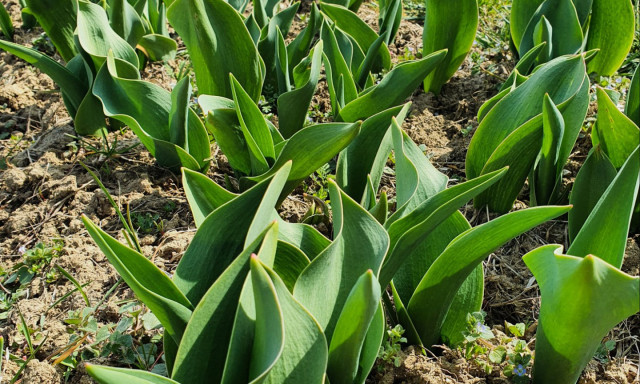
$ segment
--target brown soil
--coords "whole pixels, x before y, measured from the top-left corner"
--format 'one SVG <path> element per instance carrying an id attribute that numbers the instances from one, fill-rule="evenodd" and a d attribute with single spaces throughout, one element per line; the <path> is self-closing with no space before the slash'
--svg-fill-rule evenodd
<path id="1" fill-rule="evenodd" d="M 71 274 L 83 287 L 92 306 L 103 301 L 95 314 L 99 326 L 116 323 L 124 316 L 119 311 L 123 301 L 135 299 L 124 283 L 110 291 L 118 281 L 117 273 L 86 232 L 80 218 L 83 214 L 122 242 L 121 225 L 105 194 L 81 165 L 80 160 L 96 173 L 122 209 L 155 218 L 156 224 L 140 235 L 143 253 L 162 269 L 171 274 L 195 233 L 194 222 L 181 186 L 180 177 L 156 166 L 154 160 L 142 146 L 111 158 L 95 153 L 77 139 L 70 119 L 52 81 L 46 76 L 11 55 L 0 51 L 0 135 L 0 159 L 10 159 L 6 169 L 0 172 L 0 267 L 7 271 L 23 259 L 23 250 L 32 248 L 39 242 L 50 244 L 55 239 L 62 239 L 64 246 L 60 256 L 52 261 Z M 425 146 L 426 153 L 439 168 L 451 176 L 464 177 L 464 161 L 471 134 L 477 126 L 477 111 L 484 101 L 493 96 L 513 65 L 504 54 L 491 57 L 478 65 L 468 58 L 438 97 L 418 90 L 411 100 L 414 106 L 403 127 L 416 142 Z M 88 306 L 77 291 L 51 309 L 53 303 L 76 287 L 60 273 L 51 281 L 43 271 L 32 280 L 25 295 L 15 302 L 7 320 L 0 320 L 0 332 L 12 354 L 21 359 L 28 354 L 27 343 L 18 326 L 21 312 L 38 345 L 47 336 L 39 351 L 23 372 L 21 383 L 63 383 L 64 366 L 51 364 L 61 352 L 72 346 L 71 339 L 78 330 L 65 321 L 71 312 L 81 311 Z M 543 244 L 562 243 L 566 237 L 566 222 L 557 219 L 513 240 L 490 256 L 485 263 L 486 279 L 485 311 L 489 314 L 488 323 L 499 328 L 504 321 L 534 323 L 539 309 L 539 293 L 535 281 L 521 259 L 525 253 Z M 507 383 L 506 377 L 487 375 L 455 351 L 445 349 L 441 356 L 425 356 L 411 346 L 404 350 L 401 367 L 386 367 L 382 361 L 371 376 L 370 382 L 389 383 Z M 639 316 L 635 314 L 611 334 L 619 343 L 612 355 L 622 357 L 607 366 L 592 363 L 579 383 L 637 383 Z M 400 28 L 396 42 L 390 46 L 394 59 L 421 52 L 422 26 L 404 21 Z M 153 64 L 144 71 L 144 78 L 168 89 L 175 81 L 167 69 L 178 70 L 179 60 L 167 64 Z M 307 211 L 310 205 L 299 191 L 284 202 L 280 213 L 286 220 L 299 221 Z M 330 107 L 326 83 L 322 80 L 313 101 L 315 121 L 327 121 Z M 640 235 L 629 241 L 624 270 L 634 275 L 640 274 Z M 224 186 L 224 175 L 233 175 L 224 155 L 216 152 L 208 176 Z M 569 179 L 574 176 L 588 149 L 588 140 L 583 138 L 571 158 Z M 363 4 L 360 16 L 377 30 L 377 13 L 371 4 Z M 119 149 L 139 142 L 128 130 L 124 134 L 110 133 L 110 144 L 117 135 Z M 17 28 L 15 42 L 27 45 L 40 34 L 40 30 L 26 31 Z M 80 364 L 70 375 L 69 383 L 93 383 Z M 487 215 L 468 206 L 463 210 L 473 225 L 487 221 Z M 11 14 L 15 26 L 21 25 L 18 2 L 2 0 Z M 19 368 L 14 361 L 3 362 L 2 378 L 10 380 Z M 382 187 L 392 194 L 394 179 L 385 174 Z M 99 361 L 104 364 L 119 364 L 108 356 Z M 84 139 L 99 148 L 101 140 Z M 79 349 L 93 341 L 91 335 Z M 300 29 L 295 23 L 292 32 Z"/>

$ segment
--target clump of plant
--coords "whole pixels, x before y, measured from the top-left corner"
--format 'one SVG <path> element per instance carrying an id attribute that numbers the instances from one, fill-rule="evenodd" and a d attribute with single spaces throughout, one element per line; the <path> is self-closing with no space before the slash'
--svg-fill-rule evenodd
<path id="1" fill-rule="evenodd" d="M 386 331 L 387 335 L 381 346 L 377 357 L 387 365 L 392 365 L 399 368 L 402 363 L 402 357 L 401 352 L 403 343 L 407 343 L 407 339 L 403 337 L 404 331 L 403 327 L 399 324 L 398 324 L 393 327 L 388 327 Z M 380 365 L 378 369 L 383 371 L 384 366 Z"/>
<path id="2" fill-rule="evenodd" d="M 490 210 L 501 213 L 507 212 L 511 209 L 527 178 L 529 179 L 531 205 L 559 204 L 566 200 L 567 190 L 563 187 L 562 178 L 564 166 L 568 159 L 582 126 L 589 104 L 589 79 L 586 73 L 586 58 L 581 55 L 559 57 L 541 66 L 529 77 L 522 76 L 516 68 L 500 93 L 486 102 L 479 110 L 478 117 L 480 123 L 469 145 L 466 160 L 467 177 L 472 179 L 509 165 L 505 177 L 473 201 L 477 208 L 488 206 Z M 531 60 L 522 58 L 522 65 L 531 64 Z"/>
<path id="3" fill-rule="evenodd" d="M 528 52 L 541 43 L 546 43 L 536 62 L 543 63 L 563 55 L 570 55 L 596 49 L 600 52 L 588 65 L 588 71 L 604 76 L 612 76 L 623 63 L 633 43 L 635 27 L 634 7 L 631 0 L 591 0 L 587 1 L 555 0 L 532 1 L 526 0 L 513 0 L 510 23 L 513 42 L 521 57 L 525 56 Z"/>
<path id="4" fill-rule="evenodd" d="M 28 13 L 34 15 L 66 64 L 61 64 L 50 57 L 33 49 L 5 41 L 0 41 L 0 48 L 23 59 L 51 77 L 59 87 L 67 110 L 74 120 L 76 132 L 83 135 L 96 135 L 107 127 L 101 103 L 92 93 L 97 74 L 106 61 L 109 50 L 124 65 L 128 65 L 127 72 L 129 76 L 139 76 L 138 69 L 142 69 L 147 60 L 166 60 L 174 57 L 177 43 L 169 37 L 166 26 L 164 5 L 153 1 L 142 1 L 137 4 L 138 8 L 123 0 L 112 0 L 103 5 L 109 7 L 109 12 L 100 5 L 84 1 L 66 0 L 57 3 L 53 13 L 49 2 L 38 0 L 26 0 Z M 111 126 L 118 126 L 117 122 L 111 121 Z"/>

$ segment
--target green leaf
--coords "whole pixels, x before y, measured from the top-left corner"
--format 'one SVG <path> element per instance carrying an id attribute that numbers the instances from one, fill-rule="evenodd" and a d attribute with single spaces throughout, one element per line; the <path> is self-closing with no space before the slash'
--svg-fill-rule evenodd
<path id="1" fill-rule="evenodd" d="M 207 291 L 194 310 L 186 329 L 177 352 L 172 378 L 181 382 L 204 382 L 208 381 L 219 382 L 222 376 L 234 322 L 233 315 L 236 311 L 242 290 L 250 268 L 249 262 L 251 254 L 257 251 L 260 244 L 265 236 L 277 237 L 278 231 L 277 224 L 272 224 L 257 238 L 239 254 Z M 203 366 L 202 361 L 209 362 Z"/>
<path id="2" fill-rule="evenodd" d="M 428 347 L 439 342 L 442 325 L 456 293 L 469 274 L 480 264 L 485 257 L 507 241 L 544 222 L 566 213 L 571 207 L 562 207 L 551 206 L 531 208 L 510 213 L 467 231 L 455 238 L 431 266 L 421 281 L 408 304 L 408 311 L 424 345 Z"/>
<path id="3" fill-rule="evenodd" d="M 424 86 L 425 92 L 433 92 L 439 95 L 442 85 L 448 81 L 458 69 L 466 57 L 474 41 L 478 24 L 478 7 L 477 0 L 451 0 L 447 1 L 433 0 L 425 0 L 425 15 L 423 35 L 423 57 L 443 49 L 448 49 L 447 55 L 434 71 L 429 74 L 424 80 Z"/>
<path id="4" fill-rule="evenodd" d="M 511 7 L 510 24 L 511 37 L 515 47 L 519 47 L 528 24 L 538 8 L 545 0 L 513 0 Z"/>
<path id="5" fill-rule="evenodd" d="M 598 49 L 601 51 L 588 64 L 588 72 L 595 72 L 602 76 L 612 76 L 623 63 L 632 46 L 636 25 L 634 14 L 634 7 L 631 0 L 593 0 L 592 10 L 586 46 L 586 50 Z"/>
<path id="6" fill-rule="evenodd" d="M 564 55 L 569 55 L 578 53 L 582 47 L 584 37 L 581 24 L 579 20 L 575 5 L 572 0 L 547 0 L 543 2 L 530 19 L 518 48 L 520 55 L 523 55 L 540 42 L 536 42 L 534 37 L 536 28 L 544 17 L 553 28 L 552 39 L 546 49 L 551 49 L 551 55 L 550 59 Z"/>
<path id="7" fill-rule="evenodd" d="M 638 66 L 635 71 L 628 91 L 626 104 L 625 107 L 625 115 L 631 119 L 636 125 L 640 127 L 640 69 L 639 71 L 640 66 Z"/>
<path id="8" fill-rule="evenodd" d="M 379 307 L 381 295 L 380 286 L 372 270 L 368 270 L 358 278 L 348 295 L 335 327 L 335 331 L 332 336 L 329 348 L 329 359 L 327 369 L 328 378 L 333 383 L 353 383 L 358 373 L 361 351 L 374 316 Z"/>
<path id="9" fill-rule="evenodd" d="M 121 37 L 128 42 L 130 46 L 135 48 L 139 40 L 145 33 L 145 28 L 142 20 L 133 6 L 128 1 L 122 0 L 110 0 L 108 9 L 109 21 L 111 28 Z"/>
<path id="10" fill-rule="evenodd" d="M 105 61 L 110 51 L 114 57 L 129 63 L 138 69 L 139 65 L 138 57 L 133 48 L 111 28 L 106 12 L 101 6 L 81 0 L 78 2 L 77 29 L 78 41 L 83 50 L 92 57 L 95 67 L 99 69 Z"/>
<path id="11" fill-rule="evenodd" d="M 358 134 L 360 127 L 360 123 L 329 123 L 313 125 L 306 127 L 295 134 L 286 142 L 276 162 L 269 172 L 259 176 L 246 178 L 252 182 L 260 181 L 270 176 L 286 162 L 293 161 L 293 165 L 286 185 L 281 196 L 281 200 L 292 191 L 302 181 L 330 160 L 350 143 Z"/>
<path id="12" fill-rule="evenodd" d="M 267 125 L 260 110 L 250 96 L 242 87 L 231 73 L 232 90 L 237 116 L 240 123 L 243 135 L 249 150 L 251 164 L 252 174 L 260 174 L 264 173 L 269 169 L 269 165 L 275 160 L 275 152 L 273 140 L 270 133 Z"/>
<path id="13" fill-rule="evenodd" d="M 177 45 L 176 41 L 168 37 L 158 34 L 150 34 L 142 36 L 138 41 L 136 48 L 142 51 L 147 58 L 151 61 L 164 61 L 173 60 L 175 57 L 177 49 Z"/>
<path id="14" fill-rule="evenodd" d="M 433 262 L 454 238 L 471 227 L 467 221 L 461 213 L 457 212 L 445 220 L 426 236 L 421 245 L 410 251 L 410 255 L 398 270 L 393 277 L 393 285 L 400 301 L 408 303 L 414 291 Z M 462 341 L 462 331 L 466 329 L 466 317 L 468 313 L 473 313 L 481 308 L 483 293 L 483 275 L 482 268 L 480 265 L 464 282 L 456 296 L 443 327 L 443 338 L 449 345 L 455 345 Z M 413 327 L 412 322 L 401 321 L 406 329 Z M 409 341 L 420 344 L 419 339 Z M 406 335 L 411 340 L 411 332 Z"/>
<path id="15" fill-rule="evenodd" d="M 281 279 L 279 274 L 265 267 L 267 273 L 274 284 L 284 320 L 285 342 L 281 357 L 271 370 L 266 378 L 267 382 L 280 383 L 314 383 L 323 384 L 328 356 L 327 342 L 320 326 L 310 313 L 293 297 Z"/>
<path id="16" fill-rule="evenodd" d="M 68 62 L 78 53 L 74 40 L 74 33 L 77 23 L 77 2 L 73 0 L 54 1 L 52 0 L 26 0 L 25 3 L 29 9 L 29 13 L 35 17 L 39 25 L 41 26 L 56 48 L 62 59 Z"/>
<path id="17" fill-rule="evenodd" d="M 330 18 L 335 24 L 339 28 L 355 40 L 355 41 L 362 50 L 366 53 L 378 38 L 378 34 L 365 22 L 355 13 L 342 6 L 328 3 L 321 3 L 321 11 Z M 377 50 L 376 56 L 378 65 L 374 67 L 376 71 L 383 69 L 389 69 L 391 65 L 391 60 L 388 48 L 386 44 L 382 44 Z"/>
<path id="18" fill-rule="evenodd" d="M 409 111 L 410 102 L 402 106 L 394 107 L 376 114 L 364 121 L 357 137 L 345 150 L 341 151 L 337 162 L 336 181 L 342 190 L 357 201 L 361 201 L 365 192 L 368 176 L 371 177 L 373 190 L 377 191 L 392 145 L 390 129 L 393 116 L 402 122 Z"/>
<path id="19" fill-rule="evenodd" d="M 424 242 L 427 235 L 454 213 L 457 209 L 474 196 L 487 188 L 503 176 L 506 170 L 502 169 L 444 190 L 425 201 L 409 214 L 391 224 L 386 223 L 391 241 L 391 251 L 384 263 L 379 281 L 386 286 L 414 249 Z"/>
<path id="20" fill-rule="evenodd" d="M 119 274 L 140 300 L 153 312 L 164 327 L 167 333 L 178 343 L 191 315 L 192 304 L 180 291 L 167 275 L 141 254 L 125 246 L 101 230 L 84 215 L 82 220 L 87 230 L 93 239 Z"/>
<path id="21" fill-rule="evenodd" d="M 308 53 L 314 39 L 322 24 L 322 17 L 319 12 L 316 3 L 312 3 L 307 25 L 287 46 L 287 54 L 289 61 L 289 69 L 292 71 L 303 59 Z"/>
<path id="22" fill-rule="evenodd" d="M 10 16 L 3 3 L 0 3 L 0 30 L 4 35 L 10 39 L 13 39 L 14 31 L 13 23 Z"/>
<path id="23" fill-rule="evenodd" d="M 294 296 L 311 312 L 321 325 L 328 340 L 331 340 L 335 328 L 348 296 L 359 278 L 368 270 L 373 270 L 377 275 L 389 246 L 389 239 L 386 231 L 373 217 L 356 202 L 339 189 L 335 183 L 330 180 L 329 187 L 333 210 L 334 240 L 301 274 L 294 288 Z M 322 296 L 317 294 L 323 292 Z"/>
<path id="24" fill-rule="evenodd" d="M 595 353 L 603 338 L 617 324 L 640 310 L 640 278 L 627 275 L 597 257 L 591 255 L 581 258 L 561 254 L 563 246 L 555 245 L 546 245 L 526 254 L 523 259 L 536 278 L 540 286 L 542 301 L 537 332 L 533 380 L 534 384 L 563 384 L 576 382 L 584 369 Z"/>
<path id="25" fill-rule="evenodd" d="M 503 140 L 519 127 L 541 113 L 545 92 L 553 100 L 556 105 L 560 105 L 574 96 L 583 86 L 585 75 L 585 65 L 582 56 L 564 56 L 553 60 L 539 68 L 527 81 L 505 96 L 489 111 L 478 127 L 469 145 L 466 161 L 467 178 L 473 178 L 479 175 L 489 159 Z"/>
<path id="26" fill-rule="evenodd" d="M 234 259 L 243 250 L 250 229 L 253 223 L 259 221 L 265 223 L 263 227 L 254 229 L 261 232 L 268 222 L 272 220 L 271 211 L 258 216 L 258 211 L 264 212 L 265 208 L 260 207 L 274 207 L 284 180 L 289 173 L 290 165 L 286 165 L 272 178 L 263 181 L 222 206 L 207 216 L 198 229 L 193 239 L 179 263 L 173 280 L 179 288 L 193 302 L 198 302 L 210 287 Z M 273 188 L 268 187 L 273 183 Z"/>
<path id="27" fill-rule="evenodd" d="M 118 76 L 117 60 L 110 57 L 107 64 L 103 66 L 96 77 L 92 93 L 102 102 L 104 113 L 108 116 L 113 117 L 130 126 L 148 150 L 158 161 L 160 165 L 177 170 L 182 166 L 196 170 L 201 170 L 207 166 L 207 160 L 211 154 L 206 131 L 201 121 L 195 112 L 189 108 L 187 115 L 186 128 L 179 128 L 175 125 L 173 132 L 171 126 L 172 106 L 178 111 L 178 105 L 173 106 L 171 93 L 152 83 L 135 79 L 128 79 Z M 185 141 L 175 143 L 171 141 L 183 136 Z M 175 116 L 174 123 L 179 125 L 179 119 Z M 182 107 L 184 108 L 184 94 Z M 182 85 L 188 86 L 188 82 Z M 181 131 L 185 131 L 184 136 Z"/>
<path id="28" fill-rule="evenodd" d="M 560 161 L 559 157 L 560 147 L 565 131 L 564 119 L 560 111 L 549 97 L 545 95 L 543 106 L 543 122 L 542 126 L 543 130 L 542 144 L 539 155 L 534 168 L 534 177 L 532 183 L 532 200 L 536 203 L 532 205 L 546 205 L 552 202 L 552 196 L 553 191 L 562 180 L 562 165 L 558 166 Z"/>
<path id="29" fill-rule="evenodd" d="M 589 254 L 595 255 L 617 268 L 621 268 L 626 245 L 626 240 L 640 183 L 640 147 L 636 147 L 635 151 L 630 155 L 625 163 L 591 212 L 569 248 L 567 252 L 573 255 L 585 257 Z"/>
<path id="30" fill-rule="evenodd" d="M 386 45 L 393 42 L 398 31 L 402 18 L 402 0 L 382 0 L 379 6 L 380 14 L 378 19 L 379 33 L 380 36 L 384 36 Z"/>
<path id="31" fill-rule="evenodd" d="M 216 209 L 238 196 L 230 192 L 217 184 L 212 180 L 199 172 L 193 171 L 182 167 L 182 179 L 183 185 L 189 206 L 193 214 L 196 227 L 199 227 L 208 215 Z"/>
<path id="32" fill-rule="evenodd" d="M 320 40 L 314 48 L 310 56 L 311 61 L 310 66 L 307 70 L 308 74 L 308 79 L 305 83 L 300 85 L 296 84 L 296 89 L 285 93 L 279 96 L 277 100 L 279 124 L 279 129 L 284 138 L 289 138 L 304 126 L 311 101 L 317 86 L 320 74 L 322 63 L 323 44 Z"/>
<path id="33" fill-rule="evenodd" d="M 106 366 L 101 366 L 85 363 L 85 368 L 87 372 L 92 377 L 100 384 L 117 384 L 126 382 L 132 384 L 179 384 L 178 382 L 153 373 L 137 369 L 132 369 L 118 368 Z"/>
<path id="34" fill-rule="evenodd" d="M 223 0 L 169 0 L 165 2 L 168 8 L 167 15 L 169 21 L 186 45 L 194 70 L 199 93 L 203 94 L 216 95 L 231 98 L 232 94 L 229 73 L 232 73 L 253 100 L 257 101 L 261 93 L 264 76 L 263 64 L 256 47 L 239 13 L 230 5 Z"/>
<path id="35" fill-rule="evenodd" d="M 595 128 L 595 138 L 594 143 L 599 143 L 603 150 L 616 168 L 620 168 L 640 141 L 640 129 L 636 126 L 634 122 L 621 112 L 617 108 L 605 91 L 601 88 L 597 86 L 596 90 L 598 105 L 598 113 Z"/>
<path id="36" fill-rule="evenodd" d="M 436 68 L 446 55 L 446 51 L 438 51 L 419 60 L 407 62 L 398 65 L 394 68 L 382 79 L 380 83 L 365 91 L 354 100 L 341 109 L 339 116 L 342 121 L 356 121 L 362 119 L 366 119 L 383 110 L 402 104 L 407 97 L 411 95 L 429 73 Z"/>
<path id="37" fill-rule="evenodd" d="M 321 30 L 321 38 L 323 42 L 324 51 L 323 52 L 326 75 L 332 106 L 333 115 L 336 115 L 345 104 L 350 102 L 358 97 L 358 94 L 354 79 L 350 69 L 349 63 L 345 61 L 345 57 L 338 44 L 335 33 L 331 26 L 325 21 Z"/>
<path id="38" fill-rule="evenodd" d="M 606 155 L 598 145 L 590 151 L 585 161 L 576 176 L 570 197 L 570 203 L 574 208 L 569 212 L 568 219 L 568 232 L 570 244 L 574 240 L 595 206 L 616 176 L 616 170 Z"/>

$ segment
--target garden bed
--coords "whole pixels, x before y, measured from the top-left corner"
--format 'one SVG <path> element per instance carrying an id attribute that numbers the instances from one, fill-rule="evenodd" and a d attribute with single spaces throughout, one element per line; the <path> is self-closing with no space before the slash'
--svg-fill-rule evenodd
<path id="1" fill-rule="evenodd" d="M 18 378 L 23 383 L 93 383 L 81 365 L 87 361 L 110 365 L 152 369 L 161 362 L 161 334 L 154 319 L 123 283 L 86 231 L 79 217 L 85 215 L 109 234 L 123 241 L 120 222 L 106 195 L 82 165 L 94 171 L 119 205 L 129 210 L 139 235 L 143 253 L 170 275 L 195 233 L 194 221 L 182 189 L 180 176 L 158 166 L 130 129 L 111 133 L 104 139 L 78 138 L 53 82 L 47 76 L 11 55 L 0 51 L 0 281 L 5 281 L 14 266 L 23 263 L 32 280 L 23 285 L 5 284 L 0 293 L 0 333 L 5 339 L 5 346 L 14 356 L 27 356 L 31 347 L 40 349 Z M 467 146 L 478 123 L 476 115 L 481 105 L 495 94 L 515 64 L 507 42 L 498 40 L 504 33 L 505 23 L 496 21 L 481 26 L 482 43 L 476 43 L 467 59 L 438 97 L 418 89 L 411 98 L 413 108 L 403 127 L 437 167 L 455 182 L 465 178 L 464 165 Z M 523 339 L 532 351 L 540 299 L 537 284 L 521 258 L 526 253 L 544 244 L 566 244 L 567 220 L 562 216 L 518 237 L 494 252 L 484 263 L 486 323 L 497 337 L 486 342 L 500 345 L 506 337 Z M 509 383 L 501 368 L 480 355 L 466 356 L 463 350 L 442 349 L 438 355 L 407 346 L 387 360 L 379 359 L 367 382 L 376 383 Z M 637 383 L 640 377 L 640 315 L 636 314 L 612 331 L 607 340 L 614 340 L 590 363 L 579 383 Z M 317 173 L 286 199 L 280 213 L 285 220 L 299 221 L 311 205 L 305 194 L 311 195 L 326 187 L 326 177 Z M 408 60 L 421 51 L 422 27 L 414 21 L 403 20 L 391 52 L 394 61 Z M 180 56 L 167 64 L 153 63 L 142 77 L 170 90 L 184 57 Z M 571 184 L 590 147 L 587 131 L 582 133 L 571 157 L 564 182 Z M 634 276 L 640 275 L 640 234 L 628 239 L 626 257 L 622 270 Z M 223 186 L 231 169 L 224 155 L 216 150 L 208 176 Z M 325 120 L 329 102 L 324 79 L 318 87 L 325 90 L 314 95 L 312 119 Z M 25 31 L 17 28 L 15 41 L 26 45 L 41 44 L 43 49 L 48 46 L 39 29 Z M 468 205 L 461 210 L 474 226 L 495 217 Z M 481 10 L 490 20 L 501 20 L 499 1 L 483 1 Z M 1 384 L 13 379 L 19 368 L 11 359 L 3 363 Z M 17 27 L 22 23 L 17 0 L 3 1 Z M 375 28 L 377 12 L 366 2 L 359 15 Z M 511 324 L 525 323 L 526 332 L 517 337 L 505 330 L 505 320 Z M 383 175 L 383 187 L 392 192 L 395 179 L 392 174 Z M 528 191 L 524 190 L 515 208 L 527 208 Z M 82 287 L 81 291 L 64 273 L 68 273 Z M 326 224 L 318 224 L 319 231 L 327 233 Z"/>

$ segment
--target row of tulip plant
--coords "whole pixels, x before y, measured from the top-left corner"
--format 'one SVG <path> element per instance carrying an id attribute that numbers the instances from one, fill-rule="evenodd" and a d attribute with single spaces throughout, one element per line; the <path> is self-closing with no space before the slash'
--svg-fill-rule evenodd
<path id="1" fill-rule="evenodd" d="M 247 0 L 168 0 L 164 2 L 111 0 L 99 4 L 73 0 L 51 13 L 44 12 L 42 0 L 26 0 L 26 9 L 49 34 L 66 66 L 32 49 L 1 40 L 0 47 L 38 67 L 58 84 L 78 133 L 95 134 L 115 125 L 127 124 L 161 165 L 179 172 L 198 230 L 171 277 L 141 254 L 107 234 L 85 217 L 86 229 L 134 293 L 155 314 L 164 327 L 164 355 L 169 378 L 144 371 L 89 365 L 86 370 L 100 383 L 236 383 L 257 382 L 364 383 L 377 358 L 387 324 L 402 324 L 411 343 L 429 348 L 442 342 L 454 346 L 463 340 L 467 314 L 481 309 L 484 287 L 482 260 L 504 243 L 542 223 L 569 213 L 570 257 L 557 246 L 540 247 L 523 257 L 540 285 L 542 299 L 533 376 L 535 383 L 574 383 L 609 329 L 640 309 L 639 278 L 621 273 L 625 242 L 632 222 L 637 223 L 640 157 L 638 153 L 638 75 L 634 76 L 625 114 L 619 111 L 605 90 L 598 89 L 598 119 L 592 133 L 594 147 L 569 194 L 563 183 L 563 170 L 584 122 L 589 102 L 590 81 L 587 73 L 612 57 L 601 44 L 551 55 L 562 33 L 550 34 L 548 10 L 575 2 L 546 0 L 534 11 L 535 31 L 521 38 L 521 59 L 499 94 L 482 105 L 478 117 L 480 124 L 469 146 L 466 168 L 468 181 L 456 184 L 435 168 L 401 127 L 412 106 L 404 101 L 420 86 L 437 93 L 465 58 L 474 39 L 478 16 L 477 0 L 426 1 L 423 58 L 392 65 L 388 45 L 393 42 L 402 16 L 400 0 L 381 0 L 377 32 L 356 16 L 361 0 L 337 0 L 311 5 L 306 26 L 292 39 L 287 39 L 300 3 L 283 8 L 277 0 L 254 0 L 249 13 Z M 329 238 L 307 224 L 286 222 L 276 213 L 282 201 L 313 172 L 337 156 L 335 180 L 328 180 L 334 231 Z M 185 44 L 195 75 L 197 105 L 192 103 L 193 85 L 184 77 L 170 92 L 139 77 L 145 61 L 169 59 L 175 53 L 176 43 L 168 37 L 165 17 Z M 239 185 L 233 191 L 221 187 L 204 175 L 211 160 L 211 137 L 227 158 Z M 324 69 L 331 107 L 332 123 L 309 124 L 306 117 Z M 472 199 L 478 208 L 486 206 L 504 215 L 474 228 L 458 210 Z M 392 153 L 395 164 L 395 204 L 380 189 L 384 167 Z M 601 0 L 583 5 L 597 40 Z M 263 95 L 276 99 L 278 124 L 263 115 L 259 104 Z M 510 212 L 528 177 L 531 208 Z M 523 8 L 514 1 L 513 18 Z"/>

